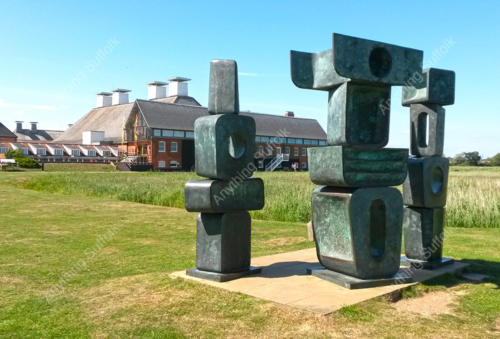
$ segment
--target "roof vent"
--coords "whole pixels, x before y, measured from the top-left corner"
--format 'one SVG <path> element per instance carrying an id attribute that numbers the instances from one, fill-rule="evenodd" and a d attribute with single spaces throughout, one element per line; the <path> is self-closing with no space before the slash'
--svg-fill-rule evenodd
<path id="1" fill-rule="evenodd" d="M 294 117 L 294 112 L 290 111 L 286 111 L 285 114 L 286 117 Z"/>
<path id="2" fill-rule="evenodd" d="M 23 128 L 23 121 L 16 121 L 16 132 L 21 132 Z"/>
<path id="3" fill-rule="evenodd" d="M 102 107 L 111 106 L 112 102 L 112 98 L 111 97 L 112 93 L 108 92 L 101 92 L 96 94 L 96 107 Z"/>
<path id="4" fill-rule="evenodd" d="M 191 79 L 180 77 L 176 77 L 174 78 L 168 79 L 170 82 L 168 86 L 168 96 L 188 96 L 188 86 L 187 82 L 191 80 Z"/>
<path id="5" fill-rule="evenodd" d="M 130 90 L 124 89 L 118 89 L 120 88 L 113 90 L 112 99 L 112 105 L 116 105 L 125 104 L 129 103 L 129 97 L 128 92 L 129 94 Z"/>
<path id="6" fill-rule="evenodd" d="M 166 87 L 164 87 L 168 84 L 165 82 L 158 81 L 155 81 L 148 83 L 148 100 L 152 100 L 156 99 L 165 98 L 166 96 Z"/>

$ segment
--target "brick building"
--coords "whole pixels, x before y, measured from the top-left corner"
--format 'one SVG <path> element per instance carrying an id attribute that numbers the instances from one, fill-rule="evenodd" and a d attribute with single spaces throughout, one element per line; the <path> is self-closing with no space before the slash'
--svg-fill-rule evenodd
<path id="1" fill-rule="evenodd" d="M 117 89 L 112 92 L 101 92 L 97 94 L 97 106 L 63 132 L 53 131 L 41 132 L 33 122 L 31 130 L 25 130 L 18 123 L 18 144 L 11 142 L 11 147 L 23 149 L 28 155 L 36 157 L 43 162 L 57 161 L 110 162 L 119 162 L 119 168 L 138 170 L 150 169 L 169 170 L 191 170 L 194 166 L 194 120 L 208 114 L 207 108 L 200 105 L 197 100 L 189 96 L 187 83 L 189 79 L 177 77 L 169 80 L 167 93 L 166 82 L 155 81 L 148 84 L 148 100 L 137 99 L 133 103 L 128 100 L 129 91 L 125 89 Z M 251 116 L 256 122 L 256 139 L 255 164 L 260 170 L 291 169 L 307 169 L 307 147 L 326 145 L 326 134 L 317 121 L 313 119 L 296 118 L 291 111 L 282 116 L 245 112 L 239 114 Z M 19 135 L 38 137 L 19 144 Z M 57 132 L 52 141 L 49 132 Z"/>

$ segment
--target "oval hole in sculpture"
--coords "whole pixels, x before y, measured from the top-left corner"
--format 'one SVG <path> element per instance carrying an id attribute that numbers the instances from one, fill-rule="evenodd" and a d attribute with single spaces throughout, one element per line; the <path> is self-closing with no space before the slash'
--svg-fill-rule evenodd
<path id="1" fill-rule="evenodd" d="M 244 138 L 240 135 L 238 134 L 234 134 L 229 137 L 229 153 L 232 158 L 237 159 L 241 158 L 244 154 L 246 150 Z"/>
<path id="2" fill-rule="evenodd" d="M 370 208 L 370 253 L 372 257 L 376 259 L 380 259 L 383 257 L 385 250 L 386 228 L 386 207 L 384 201 L 381 199 L 377 199 L 372 202 Z"/>
<path id="3" fill-rule="evenodd" d="M 385 48 L 379 47 L 375 47 L 371 52 L 369 58 L 369 65 L 371 73 L 375 76 L 380 78 L 386 76 L 390 71 L 392 67 L 392 58 L 389 52 Z"/>
<path id="4" fill-rule="evenodd" d="M 433 194 L 437 195 L 437 194 L 441 193 L 444 181 L 444 176 L 443 172 L 441 168 L 437 166 L 433 168 L 431 175 L 431 189 L 433 193 Z"/>

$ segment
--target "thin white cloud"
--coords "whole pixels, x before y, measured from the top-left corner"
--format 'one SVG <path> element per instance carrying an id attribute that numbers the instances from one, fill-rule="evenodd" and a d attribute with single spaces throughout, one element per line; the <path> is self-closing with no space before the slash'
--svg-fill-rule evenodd
<path id="1" fill-rule="evenodd" d="M 55 106 L 45 105 L 34 105 L 28 104 L 14 103 L 8 102 L 3 99 L 0 98 L 0 107 L 20 108 L 28 109 L 45 110 L 53 110 L 57 108 Z"/>
<path id="2" fill-rule="evenodd" d="M 239 77 L 240 76 L 244 76 L 255 77 L 261 76 L 261 74 L 248 72 L 238 72 Z"/>

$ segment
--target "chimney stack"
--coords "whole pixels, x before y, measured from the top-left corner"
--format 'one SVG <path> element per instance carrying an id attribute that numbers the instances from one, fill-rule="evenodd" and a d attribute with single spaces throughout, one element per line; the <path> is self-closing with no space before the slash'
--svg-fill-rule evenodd
<path id="1" fill-rule="evenodd" d="M 176 78 L 167 79 L 170 81 L 168 85 L 168 96 L 188 96 L 188 86 L 187 82 L 191 80 L 191 79 L 180 77 L 174 77 Z"/>
<path id="2" fill-rule="evenodd" d="M 30 122 L 31 126 L 31 131 L 36 132 L 37 130 L 37 123 L 39 122 Z"/>
<path id="3" fill-rule="evenodd" d="M 96 94 L 97 98 L 96 103 L 96 107 L 102 107 L 111 106 L 112 102 L 112 98 L 111 97 L 112 93 L 106 92 L 101 92 Z"/>
<path id="4" fill-rule="evenodd" d="M 71 128 L 73 125 L 74 124 L 68 124 L 68 128 Z"/>
<path id="5" fill-rule="evenodd" d="M 168 84 L 165 82 L 158 81 L 155 81 L 148 83 L 148 100 L 152 100 L 156 99 L 165 98 L 166 96 L 166 87 L 164 87 Z"/>
<path id="6" fill-rule="evenodd" d="M 16 132 L 21 132 L 23 128 L 23 121 L 16 121 Z"/>
<path id="7" fill-rule="evenodd" d="M 292 111 L 286 111 L 285 114 L 286 117 L 294 117 L 294 112 Z"/>
<path id="8" fill-rule="evenodd" d="M 113 90 L 112 99 L 112 105 L 116 105 L 125 104 L 129 103 L 129 97 L 128 92 L 129 94 L 130 90 L 124 89 L 118 89 L 120 88 Z"/>

